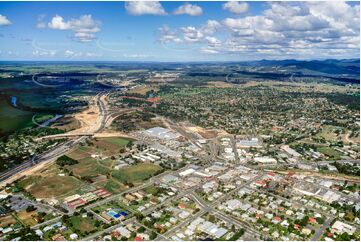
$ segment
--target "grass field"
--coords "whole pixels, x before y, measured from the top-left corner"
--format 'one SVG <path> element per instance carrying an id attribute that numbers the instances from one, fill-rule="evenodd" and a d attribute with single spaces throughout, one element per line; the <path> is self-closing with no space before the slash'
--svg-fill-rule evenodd
<path id="1" fill-rule="evenodd" d="M 23 182 L 29 185 L 25 189 L 37 198 L 55 198 L 74 191 L 76 188 L 82 185 L 82 182 L 74 177 L 70 176 L 60 176 L 57 174 L 51 173 L 44 176 L 29 177 L 32 181 L 31 182 L 27 181 Z"/>
<path id="2" fill-rule="evenodd" d="M 54 115 L 50 114 L 39 114 L 34 117 L 36 118 L 34 118 L 37 123 L 42 123 L 54 117 Z"/>
<path id="3" fill-rule="evenodd" d="M 137 183 L 146 180 L 162 169 L 160 166 L 152 164 L 142 163 L 143 164 L 139 164 L 132 166 L 116 171 L 112 172 L 112 177 L 122 182 L 126 182 Z"/>
<path id="4" fill-rule="evenodd" d="M 121 146 L 126 146 L 129 142 L 130 140 L 128 139 L 116 137 L 110 137 L 108 138 L 104 138 L 104 141 L 107 142 L 108 142 L 114 145 Z"/>
<path id="5" fill-rule="evenodd" d="M 333 149 L 329 147 L 321 147 L 317 148 L 318 151 L 328 156 L 332 159 L 337 160 L 341 159 L 342 153 Z"/>
<path id="6" fill-rule="evenodd" d="M 130 91 L 126 92 L 129 94 L 139 94 L 144 95 L 149 91 L 153 90 L 153 91 L 157 92 L 159 89 L 158 87 L 154 85 L 155 86 L 151 85 L 145 85 L 138 87 L 130 90 Z"/>
<path id="7" fill-rule="evenodd" d="M 86 177 L 88 177 L 100 175 L 105 175 L 109 174 L 110 170 L 107 168 L 98 164 L 97 160 L 90 157 L 88 157 L 78 160 L 79 163 L 71 166 L 66 167 L 72 171 L 75 176 Z"/>
<path id="8" fill-rule="evenodd" d="M 103 187 L 104 188 L 110 192 L 114 193 L 118 193 L 123 191 L 127 189 L 124 185 L 119 183 L 120 182 L 116 182 L 111 179 L 110 179 L 107 181 L 102 185 Z"/>
<path id="9" fill-rule="evenodd" d="M 96 228 L 94 225 L 94 221 L 89 218 L 88 217 L 84 218 L 80 216 L 72 216 L 70 219 L 69 223 L 71 224 L 73 228 L 75 228 L 79 230 L 83 233 L 88 232 L 88 233 L 93 231 L 97 229 Z"/>
<path id="10" fill-rule="evenodd" d="M 337 129 L 337 127 L 335 126 L 328 125 L 324 125 L 322 128 L 321 132 L 320 132 L 315 136 L 322 137 L 328 141 L 337 141 L 337 134 L 333 131 Z"/>
<path id="11" fill-rule="evenodd" d="M 119 137 L 111 137 L 107 138 L 98 138 L 93 142 L 93 146 L 89 148 L 94 148 L 97 150 L 101 150 L 102 153 L 106 155 L 113 155 L 119 153 L 121 149 L 127 145 L 130 141 L 130 139 L 123 138 Z"/>

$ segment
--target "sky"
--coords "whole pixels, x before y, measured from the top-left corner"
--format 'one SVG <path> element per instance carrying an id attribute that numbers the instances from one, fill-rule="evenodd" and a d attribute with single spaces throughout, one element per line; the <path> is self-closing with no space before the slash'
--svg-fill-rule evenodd
<path id="1" fill-rule="evenodd" d="M 159 2 L 155 1 L 137 2 L 0 2 L 0 60 L 69 61 L 209 61 L 241 61 L 267 59 L 297 59 L 360 58 L 360 9 L 359 2 L 330 1 L 324 2 L 224 2 L 201 2 L 191 1 Z"/>

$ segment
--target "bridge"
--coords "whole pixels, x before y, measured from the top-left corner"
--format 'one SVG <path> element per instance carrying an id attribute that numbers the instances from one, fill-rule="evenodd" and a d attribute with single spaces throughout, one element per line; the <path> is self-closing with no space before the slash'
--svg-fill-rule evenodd
<path id="1" fill-rule="evenodd" d="M 65 133 L 63 134 L 59 134 L 44 136 L 36 139 L 36 141 L 39 141 L 49 139 L 58 139 L 67 138 L 78 137 L 85 136 L 90 137 L 94 136 L 95 133 Z"/>

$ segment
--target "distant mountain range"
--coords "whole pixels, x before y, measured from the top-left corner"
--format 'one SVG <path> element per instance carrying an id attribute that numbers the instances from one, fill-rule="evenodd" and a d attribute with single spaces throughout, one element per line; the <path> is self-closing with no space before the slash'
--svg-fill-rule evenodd
<path id="1" fill-rule="evenodd" d="M 290 60 L 263 60 L 257 61 L 243 62 L 242 64 L 249 66 L 276 66 L 289 67 L 293 67 L 300 70 L 305 69 L 324 73 L 334 75 L 345 75 L 360 76 L 360 59 L 343 59 L 339 60 L 335 59 L 317 60 L 312 60 L 308 61 L 300 60 L 288 59 Z"/>

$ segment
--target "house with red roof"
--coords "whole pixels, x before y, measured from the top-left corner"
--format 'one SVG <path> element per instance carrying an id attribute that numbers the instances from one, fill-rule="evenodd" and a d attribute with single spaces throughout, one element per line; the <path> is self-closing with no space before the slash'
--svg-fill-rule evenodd
<path id="1" fill-rule="evenodd" d="M 317 223 L 317 220 L 315 218 L 311 217 L 310 217 L 308 221 L 309 223 L 313 224 Z"/>

